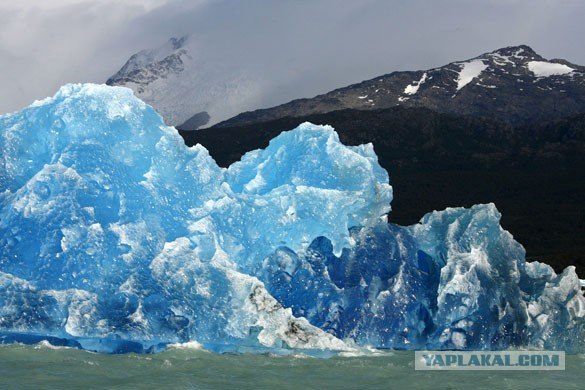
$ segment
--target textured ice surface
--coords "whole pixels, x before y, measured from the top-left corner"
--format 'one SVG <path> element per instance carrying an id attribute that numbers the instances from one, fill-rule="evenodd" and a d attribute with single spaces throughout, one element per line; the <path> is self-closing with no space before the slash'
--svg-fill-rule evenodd
<path id="1" fill-rule="evenodd" d="M 345 147 L 331 128 L 305 124 L 272 140 L 267 149 L 251 152 L 227 169 L 220 169 L 202 146 L 187 148 L 174 128 L 166 127 L 153 109 L 134 97 L 129 89 L 90 85 L 67 85 L 55 95 L 20 112 L 0 117 L 0 338 L 5 341 L 45 341 L 105 352 L 158 350 L 168 343 L 201 343 L 205 348 L 217 351 L 296 348 L 319 350 L 344 350 L 353 344 L 387 348 L 501 348 L 521 346 L 583 350 L 585 305 L 578 278 L 571 267 L 558 276 L 545 264 L 524 262 L 524 249 L 499 227 L 499 214 L 493 205 L 479 205 L 469 209 L 451 209 L 426 215 L 417 226 L 405 227 L 386 224 L 382 217 L 389 211 L 392 192 L 386 172 L 378 165 L 372 146 Z"/>
<path id="2" fill-rule="evenodd" d="M 585 301 L 573 266 L 557 276 L 547 264 L 526 263 L 524 248 L 499 226 L 500 215 L 493 204 L 474 206 L 470 209 L 452 208 L 427 214 L 418 224 L 408 227 L 387 224 L 350 229 L 354 244 L 337 257 L 332 253 L 330 241 L 322 237 L 315 240 L 308 249 L 297 254 L 283 247 L 265 260 L 257 272 L 271 294 L 285 306 L 292 308 L 295 315 L 305 317 L 312 323 L 340 338 L 351 338 L 359 344 L 387 348 L 480 349 L 503 349 L 511 347 L 532 347 L 576 351 L 583 350 L 585 343 Z"/>

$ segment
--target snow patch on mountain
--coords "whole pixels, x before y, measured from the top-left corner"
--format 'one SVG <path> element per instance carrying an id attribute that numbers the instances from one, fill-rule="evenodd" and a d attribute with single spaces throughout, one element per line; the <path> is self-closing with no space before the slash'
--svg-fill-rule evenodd
<path id="1" fill-rule="evenodd" d="M 459 64 L 462 67 L 456 80 L 457 84 L 457 91 L 461 90 L 464 87 L 468 84 L 475 78 L 479 76 L 488 66 L 483 60 L 475 60 Z"/>
<path id="2" fill-rule="evenodd" d="M 516 63 L 510 59 L 510 56 L 508 56 L 502 55 L 496 52 L 494 52 L 487 55 L 493 60 L 493 62 L 500 66 L 505 66 L 508 64 L 513 65 L 511 66 L 516 66 Z"/>
<path id="3" fill-rule="evenodd" d="M 527 65 L 528 69 L 537 77 L 547 77 L 555 75 L 565 75 L 573 72 L 574 69 L 566 65 L 558 63 L 554 63 L 545 61 L 530 61 Z"/>
<path id="4" fill-rule="evenodd" d="M 416 93 L 421 85 L 426 81 L 427 77 L 427 73 L 425 72 L 422 76 L 420 80 L 419 80 L 413 84 L 407 86 L 404 91 L 405 94 L 412 95 Z"/>

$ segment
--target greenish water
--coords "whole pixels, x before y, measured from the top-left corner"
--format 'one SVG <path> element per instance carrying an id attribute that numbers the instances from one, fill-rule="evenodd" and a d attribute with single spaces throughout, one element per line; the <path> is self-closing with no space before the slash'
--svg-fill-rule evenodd
<path id="1" fill-rule="evenodd" d="M 153 355 L 101 355 L 73 349 L 54 349 L 44 346 L 0 345 L 0 388 L 60 388 L 175 388 L 198 389 L 281 389 L 306 388 L 327 389 L 332 388 L 389 389 L 467 389 L 585 389 L 585 355 L 566 355 L 566 371 L 456 371 L 442 372 L 414 371 L 414 352 L 393 352 L 375 356 L 339 357 L 324 359 L 301 356 L 288 356 L 216 354 L 198 350 L 176 349 Z"/>

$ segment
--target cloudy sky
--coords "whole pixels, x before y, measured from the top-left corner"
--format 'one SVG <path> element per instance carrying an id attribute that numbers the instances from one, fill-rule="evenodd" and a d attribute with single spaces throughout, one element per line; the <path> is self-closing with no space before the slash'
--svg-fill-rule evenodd
<path id="1" fill-rule="evenodd" d="M 261 62 L 275 56 L 294 59 L 298 82 L 281 85 L 270 97 L 270 102 L 277 104 L 294 97 L 305 97 L 396 70 L 425 69 L 468 58 L 505 46 L 526 43 L 546 58 L 564 58 L 574 63 L 585 64 L 585 0 L 353 0 L 263 0 L 118 0 L 0 0 L 0 113 L 17 110 L 40 98 L 53 94 L 60 85 L 70 82 L 103 82 L 120 68 L 131 54 L 145 48 L 157 47 L 172 37 L 193 34 L 211 51 L 210 58 L 233 62 L 235 53 L 246 53 Z"/>

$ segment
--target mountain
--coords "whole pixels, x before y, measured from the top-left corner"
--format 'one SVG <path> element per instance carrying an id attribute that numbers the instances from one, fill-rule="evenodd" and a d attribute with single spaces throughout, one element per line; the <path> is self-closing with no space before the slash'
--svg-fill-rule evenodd
<path id="1" fill-rule="evenodd" d="M 246 152 L 267 146 L 270 140 L 282 131 L 291 129 L 305 121 L 334 126 L 344 144 L 355 145 L 372 142 L 380 163 L 389 173 L 394 192 L 390 221 L 400 224 L 413 224 L 429 211 L 459 205 L 470 206 L 474 204 L 494 202 L 503 215 L 502 226 L 526 247 L 528 259 L 545 261 L 560 271 L 569 265 L 575 265 L 582 278 L 585 273 L 585 210 L 582 205 L 585 198 L 585 114 L 559 119 L 535 122 L 529 125 L 515 125 L 491 119 L 440 113 L 423 107 L 411 108 L 399 107 L 365 110 L 347 109 L 298 117 L 289 117 L 237 126 L 180 132 L 188 145 L 203 144 L 220 165 L 227 166 L 240 158 Z"/>
<path id="2" fill-rule="evenodd" d="M 190 128 L 197 128 L 206 124 L 213 124 L 220 120 L 235 115 L 248 107 L 243 102 L 253 104 L 262 84 L 261 80 L 250 72 L 236 63 L 214 58 L 212 53 L 202 48 L 199 42 L 192 35 L 179 38 L 172 38 L 163 45 L 155 49 L 143 50 L 131 56 L 121 69 L 106 81 L 108 85 L 129 87 L 134 91 L 137 97 L 151 105 L 164 117 L 167 124 L 178 126 L 184 123 Z"/>
<path id="3" fill-rule="evenodd" d="M 107 80 L 108 85 L 126 86 L 132 89 L 138 97 L 150 104 L 164 117 L 167 123 L 188 131 L 211 126 L 224 127 L 277 119 L 288 116 L 295 117 L 344 109 L 368 110 L 395 107 L 424 107 L 443 113 L 494 118 L 514 124 L 561 117 L 585 112 L 585 67 L 559 59 L 547 60 L 525 45 L 503 48 L 468 60 L 451 63 L 442 67 L 421 71 L 395 72 L 308 99 L 299 99 L 272 108 L 248 111 L 274 104 L 275 96 L 289 90 L 294 98 L 294 88 L 287 84 L 289 78 L 296 80 L 300 59 L 287 57 L 267 59 L 259 59 L 234 47 L 229 61 L 207 42 L 191 35 L 180 38 L 172 38 L 160 47 L 141 51 L 131 56 L 121 69 Z"/>
<path id="4" fill-rule="evenodd" d="M 503 48 L 468 60 L 455 62 L 441 67 L 422 71 L 395 72 L 332 91 L 309 99 L 300 99 L 275 107 L 242 113 L 217 125 L 221 127 L 237 126 L 249 123 L 268 121 L 286 117 L 299 117 L 345 109 L 372 110 L 401 106 L 406 107 L 425 107 L 441 113 L 491 118 L 514 124 L 519 124 L 585 113 L 585 67 L 557 59 L 547 60 L 525 45 Z"/>

